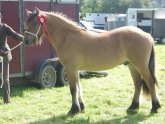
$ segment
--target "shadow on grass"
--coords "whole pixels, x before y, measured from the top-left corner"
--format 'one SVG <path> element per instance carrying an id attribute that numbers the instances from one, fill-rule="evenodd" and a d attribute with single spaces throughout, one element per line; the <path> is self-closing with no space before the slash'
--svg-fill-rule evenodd
<path id="1" fill-rule="evenodd" d="M 147 115 L 147 116 L 143 114 L 136 114 L 134 115 L 126 115 L 125 117 L 112 119 L 107 121 L 103 121 L 94 123 L 95 124 L 136 124 L 140 122 L 142 122 L 149 117 L 151 117 Z"/>
<path id="2" fill-rule="evenodd" d="M 89 124 L 89 121 L 85 119 L 80 119 L 82 120 L 76 119 L 72 119 L 75 117 L 71 118 L 73 117 L 69 117 L 66 115 L 62 115 L 58 116 L 53 116 L 50 118 L 44 120 L 40 120 L 35 122 L 27 123 L 30 124 Z"/>
<path id="3" fill-rule="evenodd" d="M 81 72 L 80 75 L 81 78 L 85 79 L 89 79 L 93 77 L 99 78 L 104 77 L 105 77 L 109 74 L 106 72 Z"/>
<path id="4" fill-rule="evenodd" d="M 29 89 L 38 89 L 38 90 L 42 88 L 39 88 L 38 84 L 30 82 L 31 81 L 16 79 L 10 79 L 10 90 L 11 94 L 10 92 L 10 97 L 21 96 L 19 97 L 23 96 L 23 92 Z M 0 97 L 2 97 L 2 88 L 0 88 Z"/>
<path id="5" fill-rule="evenodd" d="M 97 122 L 92 122 L 91 123 L 90 118 L 86 118 L 85 120 L 85 118 L 77 119 L 77 118 L 75 119 L 71 117 L 67 117 L 66 115 L 54 116 L 50 118 L 43 120 L 41 120 L 34 122 L 28 124 L 136 124 L 140 122 L 144 122 L 143 121 L 153 115 L 136 114 L 134 115 L 129 115 L 119 118 L 116 117 L 116 118 L 108 120 L 104 120 L 106 121 L 102 120 Z"/>

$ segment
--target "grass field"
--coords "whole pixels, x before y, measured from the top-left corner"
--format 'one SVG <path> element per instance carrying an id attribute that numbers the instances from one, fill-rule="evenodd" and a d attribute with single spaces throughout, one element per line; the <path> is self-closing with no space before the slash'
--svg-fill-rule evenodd
<path id="1" fill-rule="evenodd" d="M 62 87 L 57 87 L 49 89 L 41 89 L 32 84 L 12 85 L 11 90 L 11 104 L 5 105 L 3 104 L 1 90 L 0 93 L 1 98 L 0 101 L 0 124 L 66 124 L 121 124 L 165 124 L 165 106 L 164 108 L 165 99 L 165 45 L 156 45 L 156 73 L 160 87 L 158 91 L 160 98 L 162 106 L 158 114 L 150 114 L 151 105 L 151 101 L 146 99 L 142 97 L 142 102 L 138 113 L 133 115 L 127 115 L 126 112 L 127 107 L 130 105 L 132 100 L 134 89 L 133 83 L 127 66 L 122 65 L 108 71 L 108 76 L 104 77 L 100 77 L 82 78 L 81 81 L 83 88 L 84 98 L 86 105 L 86 109 L 85 113 L 81 113 L 73 117 L 67 117 L 66 115 L 70 108 L 71 104 L 71 98 L 68 86 Z"/>

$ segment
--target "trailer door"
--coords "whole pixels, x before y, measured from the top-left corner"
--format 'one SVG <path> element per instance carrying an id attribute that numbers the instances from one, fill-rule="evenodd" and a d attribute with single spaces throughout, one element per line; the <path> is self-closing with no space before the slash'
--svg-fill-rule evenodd
<path id="1" fill-rule="evenodd" d="M 135 9 L 128 9 L 127 12 L 127 25 L 130 26 L 137 26 L 137 10 Z"/>

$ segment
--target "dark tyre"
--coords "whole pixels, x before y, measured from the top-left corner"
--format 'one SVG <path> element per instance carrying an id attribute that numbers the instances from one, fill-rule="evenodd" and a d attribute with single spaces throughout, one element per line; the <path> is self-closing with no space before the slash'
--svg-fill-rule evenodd
<path id="1" fill-rule="evenodd" d="M 60 64 L 57 68 L 57 85 L 59 86 L 63 86 L 68 84 L 68 81 L 66 73 L 62 65 Z"/>
<path id="2" fill-rule="evenodd" d="M 45 65 L 40 71 L 39 74 L 38 81 L 40 84 L 42 88 L 49 88 L 55 86 L 57 77 L 56 74 L 55 68 L 51 65 L 47 65 L 49 64 Z"/>

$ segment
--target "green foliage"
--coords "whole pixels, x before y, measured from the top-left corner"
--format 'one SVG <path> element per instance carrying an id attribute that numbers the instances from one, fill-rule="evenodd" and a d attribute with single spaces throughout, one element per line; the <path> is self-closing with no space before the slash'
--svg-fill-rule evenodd
<path id="1" fill-rule="evenodd" d="M 80 13 L 81 11 L 82 15 L 86 15 L 84 14 L 88 12 L 101 13 L 126 13 L 126 10 L 130 7 L 134 8 L 149 7 L 151 6 L 151 2 L 154 0 L 80 0 Z"/>

